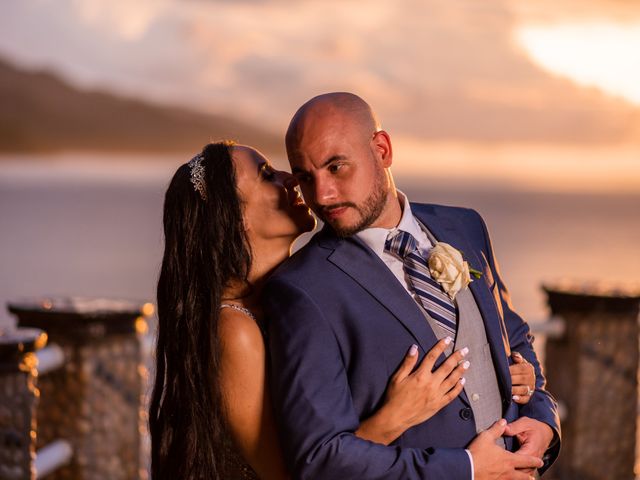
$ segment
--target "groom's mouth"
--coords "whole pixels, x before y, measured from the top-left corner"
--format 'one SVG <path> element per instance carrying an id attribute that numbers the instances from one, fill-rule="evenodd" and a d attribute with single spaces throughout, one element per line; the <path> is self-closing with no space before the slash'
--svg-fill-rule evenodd
<path id="1" fill-rule="evenodd" d="M 338 218 L 345 213 L 349 206 L 341 206 L 339 207 L 329 208 L 323 209 L 323 216 L 329 220 L 334 220 Z"/>
<path id="2" fill-rule="evenodd" d="M 325 210 L 324 215 L 327 219 L 334 220 L 344 213 L 344 211 L 348 208 L 346 207 L 342 207 L 338 208 L 333 208 L 330 210 Z"/>

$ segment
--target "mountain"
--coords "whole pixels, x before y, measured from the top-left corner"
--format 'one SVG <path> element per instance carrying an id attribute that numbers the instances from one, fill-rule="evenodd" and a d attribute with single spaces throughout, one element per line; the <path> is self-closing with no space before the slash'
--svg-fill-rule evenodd
<path id="1" fill-rule="evenodd" d="M 50 152 L 76 150 L 123 152 L 171 152 L 192 153 L 208 142 L 223 139 L 230 139 L 253 145 L 270 154 L 283 152 L 283 140 L 279 136 L 232 118 L 195 112 L 187 109 L 157 105 L 100 91 L 83 91 L 70 85 L 54 74 L 42 71 L 32 72 L 20 69 L 0 58 L 0 152 Z"/>

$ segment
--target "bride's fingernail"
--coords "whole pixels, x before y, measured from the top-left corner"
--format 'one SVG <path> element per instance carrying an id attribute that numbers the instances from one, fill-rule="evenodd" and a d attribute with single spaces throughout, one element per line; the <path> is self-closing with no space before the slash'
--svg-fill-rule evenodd
<path id="1" fill-rule="evenodd" d="M 467 355 L 469 351 L 468 347 L 464 347 L 460 352 L 463 357 Z"/>
<path id="2" fill-rule="evenodd" d="M 448 336 L 444 339 L 444 343 L 447 345 L 448 345 L 454 340 L 449 336 Z"/>
<path id="3" fill-rule="evenodd" d="M 520 398 L 520 396 L 518 395 L 513 395 L 512 398 L 514 401 L 518 401 Z"/>
<path id="4" fill-rule="evenodd" d="M 418 350 L 418 349 L 417 345 L 413 344 L 410 348 L 409 353 L 410 356 L 414 356 L 417 354 Z"/>
<path id="5" fill-rule="evenodd" d="M 465 370 L 469 368 L 470 364 L 470 362 L 469 361 L 465 361 L 462 365 L 463 369 L 465 369 Z"/>
<path id="6" fill-rule="evenodd" d="M 466 377 L 465 379 L 464 377 L 460 379 L 461 386 L 462 385 L 464 386 L 466 382 Z"/>

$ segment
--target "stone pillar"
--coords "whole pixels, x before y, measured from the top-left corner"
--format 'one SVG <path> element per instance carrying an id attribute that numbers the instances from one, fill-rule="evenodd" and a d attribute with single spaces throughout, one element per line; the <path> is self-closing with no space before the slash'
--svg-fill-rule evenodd
<path id="1" fill-rule="evenodd" d="M 141 377 L 144 373 L 138 335 L 146 330 L 145 316 L 154 311 L 152 306 L 112 300 L 77 298 L 56 298 L 9 304 L 9 311 L 18 316 L 18 325 L 36 327 L 47 331 L 50 343 L 58 344 L 65 353 L 66 362 L 62 368 L 44 375 L 39 382 L 41 397 L 38 412 L 38 449 L 56 439 L 64 439 L 72 444 L 74 455 L 70 463 L 46 477 L 52 480 L 133 480 L 145 475 L 140 472 L 140 429 L 143 421 Z"/>
<path id="2" fill-rule="evenodd" d="M 625 480 L 636 478 L 634 472 L 636 453 L 636 425 L 638 413 L 639 310 L 640 304 L 640 291 L 608 288 L 594 285 L 582 286 L 562 284 L 544 287 L 552 314 L 562 317 L 566 323 L 564 336 L 557 338 L 550 337 L 546 344 L 546 374 L 549 390 L 566 408 L 566 416 L 562 423 L 562 450 L 559 458 L 549 472 L 549 478 L 592 480 L 590 479 Z"/>
<path id="3" fill-rule="evenodd" d="M 28 480 L 35 479 L 35 472 L 33 466 L 36 444 L 36 408 L 38 397 L 35 351 L 43 347 L 47 341 L 47 335 L 40 330 L 23 328 L 9 331 L 0 331 L 0 479 Z"/>

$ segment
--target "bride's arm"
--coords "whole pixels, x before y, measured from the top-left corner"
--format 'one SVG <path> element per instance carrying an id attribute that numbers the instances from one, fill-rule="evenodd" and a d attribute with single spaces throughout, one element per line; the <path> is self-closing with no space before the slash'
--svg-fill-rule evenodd
<path id="1" fill-rule="evenodd" d="M 387 391 L 384 405 L 370 417 L 362 422 L 355 434 L 364 439 L 387 445 L 396 439 L 409 428 L 423 422 L 432 416 L 458 396 L 464 385 L 464 373 L 470 364 L 463 360 L 466 353 L 463 349 L 455 352 L 432 373 L 433 367 L 437 359 L 446 348 L 450 340 L 442 339 L 427 354 L 418 368 L 412 372 L 417 362 L 417 347 L 412 346 L 398 369 L 391 378 Z"/>
<path id="2" fill-rule="evenodd" d="M 243 314 L 229 308 L 222 311 L 218 333 L 221 341 L 221 355 L 220 378 L 229 429 L 240 452 L 262 480 L 282 480 L 288 478 L 279 443 L 265 376 L 265 349 L 263 337 L 255 321 Z"/>

